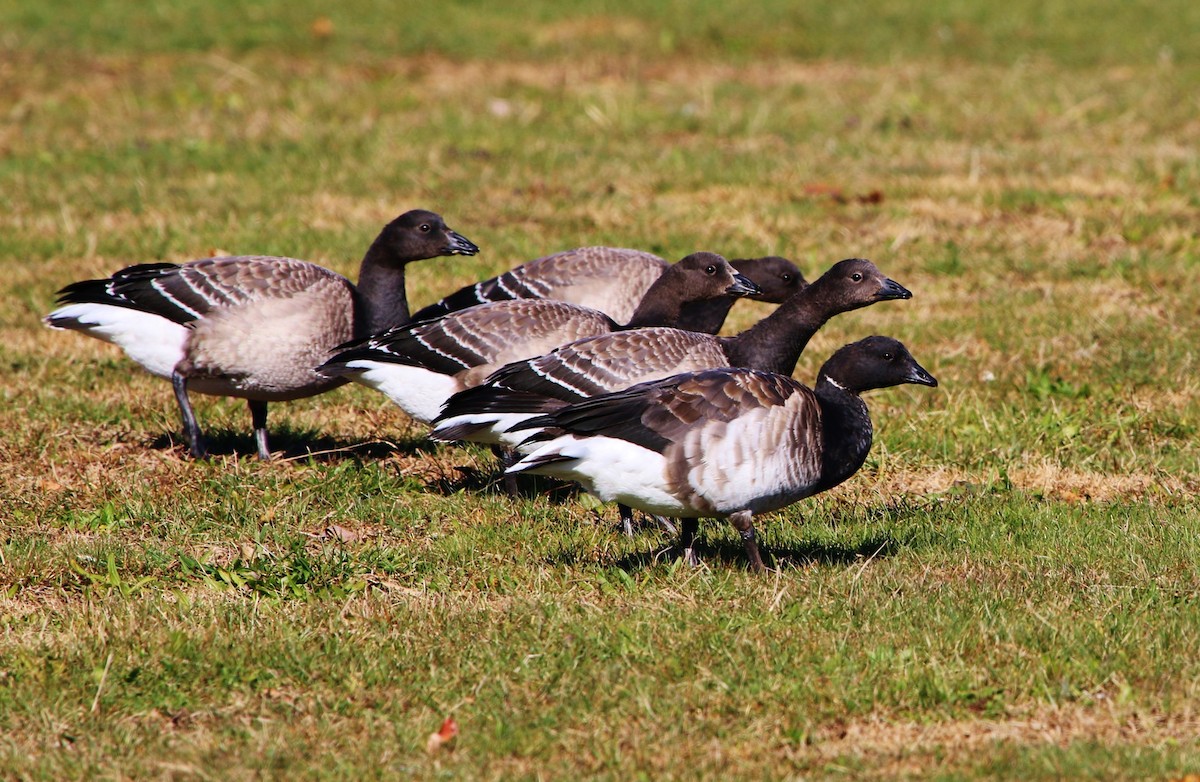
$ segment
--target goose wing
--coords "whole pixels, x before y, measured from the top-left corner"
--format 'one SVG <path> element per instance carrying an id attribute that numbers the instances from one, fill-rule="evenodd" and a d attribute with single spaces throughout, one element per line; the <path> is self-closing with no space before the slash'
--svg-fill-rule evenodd
<path id="1" fill-rule="evenodd" d="M 536 358 L 510 364 L 494 373 L 488 380 L 488 384 L 569 401 L 581 399 L 622 389 L 634 384 L 689 371 L 723 366 L 727 361 L 719 342 L 713 336 L 668 328 L 645 328 L 618 332 L 576 341 Z"/>
<path id="2" fill-rule="evenodd" d="M 585 247 L 565 251 L 530 261 L 495 277 L 465 287 L 416 313 L 413 321 L 428 320 L 452 312 L 488 302 L 532 298 L 558 299 L 599 309 L 620 322 L 626 322 L 645 292 L 668 265 L 665 260 L 653 254 L 631 249 L 608 247 Z"/>
<path id="3" fill-rule="evenodd" d="M 322 370 L 336 373 L 352 361 L 369 361 L 416 366 L 451 375 L 479 366 L 501 363 L 542 353 L 557 346 L 585 337 L 609 332 L 616 324 L 600 311 L 558 301 L 541 299 L 520 299 L 479 305 L 451 313 L 432 321 L 416 322 L 348 343 Z"/>
<path id="4" fill-rule="evenodd" d="M 340 275 L 311 263 L 294 259 L 263 256 L 234 256 L 199 260 L 182 265 L 160 263 L 129 266 L 104 279 L 79 281 L 61 289 L 58 294 L 58 304 L 94 303 L 125 307 L 158 315 L 176 323 L 189 324 L 217 309 L 269 298 L 288 298 L 320 282 L 339 281 L 349 287 L 349 281 Z"/>

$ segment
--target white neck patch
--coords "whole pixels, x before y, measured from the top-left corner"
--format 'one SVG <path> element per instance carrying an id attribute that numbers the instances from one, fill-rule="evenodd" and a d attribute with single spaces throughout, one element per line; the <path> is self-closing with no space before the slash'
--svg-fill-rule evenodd
<path id="1" fill-rule="evenodd" d="M 826 375 L 824 378 L 826 382 L 830 384 L 839 390 L 846 391 L 846 388 L 841 384 Z"/>

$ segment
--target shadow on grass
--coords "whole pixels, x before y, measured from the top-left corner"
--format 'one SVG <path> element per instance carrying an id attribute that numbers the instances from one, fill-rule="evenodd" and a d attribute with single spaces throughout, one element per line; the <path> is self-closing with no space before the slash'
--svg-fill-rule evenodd
<path id="1" fill-rule="evenodd" d="M 454 467 L 455 476 L 447 475 L 428 481 L 425 485 L 427 492 L 450 495 L 460 492 L 504 494 L 514 499 L 541 500 L 557 505 L 577 497 L 580 492 L 578 486 L 542 476 L 525 474 L 515 477 L 516 481 L 506 481 L 499 461 L 480 468 L 470 465 L 459 465 Z"/>
<path id="2" fill-rule="evenodd" d="M 901 536 L 885 533 L 865 538 L 853 546 L 821 543 L 766 543 L 759 537 L 760 551 L 767 566 L 773 569 L 794 569 L 816 564 L 844 567 L 890 557 L 913 545 L 913 541 Z M 744 548 L 739 541 L 724 540 L 706 541 L 704 531 L 706 526 L 728 523 L 724 520 L 703 519 L 696 540 L 696 553 L 705 564 L 746 569 L 748 562 Z M 611 562 L 613 566 L 631 572 L 675 561 L 682 555 L 675 536 L 668 536 L 670 545 L 627 555 Z M 584 552 L 562 551 L 547 559 L 550 563 L 567 566 L 593 560 Z M 876 515 L 897 522 L 918 510 L 907 505 L 889 505 L 878 510 Z M 646 518 L 637 528 L 643 531 L 653 531 L 657 526 Z M 613 533 L 620 534 L 620 527 L 614 524 Z"/>
<path id="3" fill-rule="evenodd" d="M 891 556 L 901 549 L 900 542 L 889 536 L 867 538 L 855 547 L 814 543 L 789 546 L 773 545 L 760 545 L 760 550 L 766 564 L 773 569 L 791 569 L 813 564 L 843 566 Z M 708 543 L 698 540 L 696 550 L 702 562 L 712 565 L 719 563 L 724 567 L 745 569 L 748 565 L 744 548 L 738 542 L 722 541 Z M 623 557 L 613 562 L 614 566 L 629 571 L 637 570 L 676 560 L 681 552 L 674 542 L 670 547 L 649 552 L 640 552 Z"/>
<path id="4" fill-rule="evenodd" d="M 335 463 L 350 460 L 361 463 L 374 460 L 381 460 L 393 455 L 416 456 L 427 453 L 430 447 L 429 441 L 422 437 L 390 441 L 377 440 L 357 441 L 333 437 L 311 429 L 297 430 L 285 426 L 269 430 L 269 443 L 273 460 L 309 460 L 322 463 Z M 252 434 L 233 430 L 217 429 L 204 432 L 208 456 L 234 456 L 242 458 L 257 458 L 257 448 Z M 150 441 L 149 447 L 157 450 L 176 451 L 183 459 L 191 458 L 186 443 L 177 432 L 159 434 Z"/>

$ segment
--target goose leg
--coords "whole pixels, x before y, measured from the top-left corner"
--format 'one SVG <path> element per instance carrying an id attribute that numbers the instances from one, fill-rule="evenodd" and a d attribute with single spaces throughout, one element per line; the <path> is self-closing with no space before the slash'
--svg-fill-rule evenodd
<path id="1" fill-rule="evenodd" d="M 267 422 L 268 402 L 259 400 L 247 400 L 252 419 L 258 456 L 261 460 L 268 461 L 271 457 L 268 445 Z"/>
<path id="2" fill-rule="evenodd" d="M 622 530 L 627 537 L 633 537 L 634 516 L 632 508 L 618 503 L 619 518 Z M 664 531 L 671 535 L 677 534 L 677 527 L 666 517 L 655 514 L 648 514 Z"/>
<path id="3" fill-rule="evenodd" d="M 700 565 L 700 560 L 695 551 L 694 544 L 699 522 L 699 518 L 684 518 L 680 520 L 681 525 L 680 536 L 681 557 L 686 564 L 694 567 Z"/>
<path id="4" fill-rule="evenodd" d="M 492 445 L 491 449 L 500 463 L 503 476 L 502 486 L 505 494 L 516 499 L 519 493 L 519 489 L 516 474 L 507 474 L 506 469 L 518 461 L 518 455 L 514 450 L 497 445 Z"/>
<path id="5" fill-rule="evenodd" d="M 203 435 L 196 419 L 187 391 L 187 378 L 177 370 L 172 373 L 172 384 L 181 414 L 186 437 L 189 444 L 189 450 L 194 458 L 201 459 L 206 456 L 206 448 Z"/>
<path id="6" fill-rule="evenodd" d="M 752 514 L 749 510 L 742 510 L 730 515 L 730 521 L 741 536 L 746 554 L 752 570 L 761 573 L 766 570 L 762 560 L 756 538 L 756 533 L 753 525 Z"/>
<path id="7" fill-rule="evenodd" d="M 618 503 L 618 510 L 621 527 L 624 534 L 627 538 L 632 538 L 634 534 L 633 525 L 633 509 L 629 506 Z"/>

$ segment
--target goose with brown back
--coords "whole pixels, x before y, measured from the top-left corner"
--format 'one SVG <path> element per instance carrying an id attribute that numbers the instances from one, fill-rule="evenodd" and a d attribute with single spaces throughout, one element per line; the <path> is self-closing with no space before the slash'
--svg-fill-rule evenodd
<path id="1" fill-rule="evenodd" d="M 682 519 L 680 546 L 686 560 L 695 563 L 694 541 L 699 517 L 725 517 L 739 531 L 751 568 L 765 570 L 752 518 L 837 486 L 858 471 L 870 450 L 874 429 L 861 393 L 906 383 L 937 387 L 937 382 L 896 339 L 875 336 L 843 347 L 824 364 L 812 389 L 778 373 L 726 368 L 687 373 L 584 400 L 517 426 L 522 431 L 542 430 L 521 447 L 527 455 L 508 469 L 513 474 L 528 472 L 576 481 L 603 500 Z"/>
<path id="2" fill-rule="evenodd" d="M 188 396 L 189 391 L 248 399 L 259 457 L 270 459 L 266 425 L 268 403 L 316 395 L 347 382 L 316 371 L 334 347 L 356 337 L 409 321 L 404 269 L 409 262 L 447 255 L 474 255 L 478 247 L 447 227 L 440 215 L 420 209 L 404 213 L 383 228 L 362 259 L 357 286 L 341 275 L 312 263 L 285 257 L 241 256 L 203 259 L 180 265 L 161 263 L 130 266 L 105 279 L 76 282 L 59 291 L 58 308 L 43 319 L 49 327 L 79 331 L 116 345 L 145 369 L 172 382 L 192 455 L 203 458 L 206 445 Z"/>

